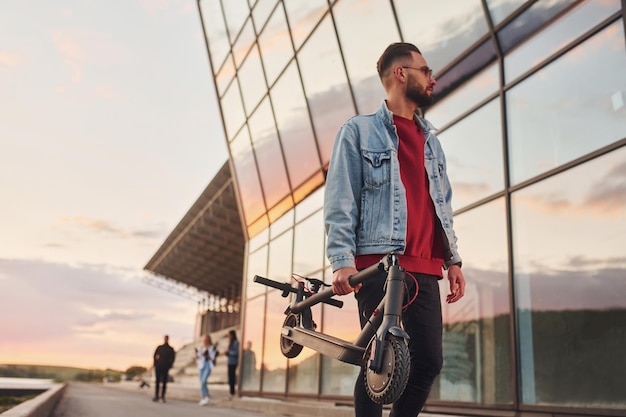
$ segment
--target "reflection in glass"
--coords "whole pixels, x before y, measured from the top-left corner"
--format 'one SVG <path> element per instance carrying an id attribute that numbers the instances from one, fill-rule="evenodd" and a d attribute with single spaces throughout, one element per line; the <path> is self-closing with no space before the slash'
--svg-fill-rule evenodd
<path id="1" fill-rule="evenodd" d="M 270 92 L 281 142 L 284 153 L 289 175 L 291 186 L 296 188 L 310 177 L 320 170 L 320 162 L 314 139 L 306 102 L 302 88 L 302 84 L 294 61 L 288 68 L 275 85 Z"/>
<path id="2" fill-rule="evenodd" d="M 242 30 L 241 34 L 233 46 L 233 53 L 235 60 L 236 66 L 240 66 L 246 57 L 255 40 L 255 36 L 251 20 L 247 20 L 243 30 Z"/>
<path id="3" fill-rule="evenodd" d="M 265 293 L 267 287 L 253 281 L 255 274 L 263 277 L 267 277 L 267 261 L 268 247 L 264 246 L 254 252 L 251 252 L 248 257 L 247 267 L 246 290 L 246 299 L 250 299 L 258 295 Z"/>
<path id="4" fill-rule="evenodd" d="M 277 290 L 269 290 L 267 297 L 264 345 L 262 387 L 262 392 L 277 392 L 284 393 L 286 389 L 286 378 L 287 360 L 283 355 L 280 348 L 280 334 L 285 317 L 284 311 L 287 305 L 286 299 L 281 296 L 281 292 Z"/>
<path id="5" fill-rule="evenodd" d="M 293 230 L 292 229 L 270 242 L 270 255 L 268 269 L 268 277 L 276 281 L 283 282 L 292 282 L 291 273 L 292 275 L 292 266 Z"/>
<path id="6" fill-rule="evenodd" d="M 626 373 L 626 361 L 623 348 L 626 344 L 626 259 L 623 254 L 626 243 L 626 148 L 622 148 L 512 194 L 513 243 L 515 262 L 515 290 L 518 313 L 518 337 L 520 341 L 522 396 L 523 403 L 589 407 L 626 408 L 623 378 Z"/>
<path id="7" fill-rule="evenodd" d="M 281 71 L 282 71 L 293 56 L 293 49 L 283 7 L 277 7 L 259 37 L 259 44 L 262 55 L 264 66 L 269 86 L 273 84 Z"/>
<path id="8" fill-rule="evenodd" d="M 254 252 L 255 251 L 268 242 L 269 238 L 269 229 L 265 229 L 265 230 L 256 235 L 248 240 L 248 248 L 250 252 Z"/>
<path id="9" fill-rule="evenodd" d="M 585 1 L 557 21 L 541 31 L 514 50 L 504 59 L 505 71 L 505 79 L 509 82 L 544 60 L 572 41 L 593 28 L 597 24 L 620 9 L 620 0 L 609 0 L 605 1 Z"/>
<path id="10" fill-rule="evenodd" d="M 267 88 L 264 81 L 263 71 L 258 49 L 255 45 L 240 68 L 238 75 L 243 95 L 243 99 L 246 112 L 249 116 L 253 112 L 255 108 L 267 92 Z"/>
<path id="11" fill-rule="evenodd" d="M 515 11 L 527 1 L 525 0 L 486 0 L 487 5 L 489 9 L 494 26 L 497 25 Z"/>
<path id="12" fill-rule="evenodd" d="M 242 350 L 240 370 L 241 386 L 242 391 L 259 391 L 260 387 L 260 376 L 263 341 L 263 325 L 265 314 L 265 296 L 245 302 L 245 318 L 242 341 Z"/>
<path id="13" fill-rule="evenodd" d="M 464 401 L 482 404 L 509 404 L 513 402 L 511 358 L 510 315 L 506 214 L 504 199 L 501 198 L 455 217 L 455 230 L 459 237 L 459 251 L 463 259 L 463 270 L 467 283 L 464 298 L 453 304 L 447 304 L 444 299 L 449 292 L 448 279 L 440 280 L 444 326 L 444 363 L 442 371 L 431 392 L 431 397 L 443 400 Z"/>
<path id="14" fill-rule="evenodd" d="M 250 10 L 246 0 L 229 0 L 227 1 L 222 1 L 225 16 L 229 34 L 232 43 L 234 43 L 242 27 L 244 22 L 249 14 Z"/>
<path id="15" fill-rule="evenodd" d="M 208 43 L 209 49 L 214 71 L 219 71 L 224 60 L 230 49 L 230 43 L 226 31 L 226 27 L 222 15 L 220 0 L 200 0 L 200 6 L 205 33 Z"/>
<path id="16" fill-rule="evenodd" d="M 623 138 L 626 136 L 626 108 L 624 104 L 626 91 L 626 71 L 615 70 L 626 67 L 626 54 L 623 23 L 619 21 L 613 24 L 523 82 L 507 92 L 508 124 L 511 182 L 519 183 Z M 575 88 L 571 87 L 573 80 L 588 80 L 588 82 L 575 82 Z"/>
<path id="17" fill-rule="evenodd" d="M 229 141 L 233 140 L 234 137 L 245 121 L 245 115 L 241 98 L 239 86 L 235 78 L 221 100 L 222 112 L 222 117 L 223 115 L 227 136 Z"/>
<path id="18" fill-rule="evenodd" d="M 359 317 L 357 303 L 353 294 L 349 294 L 338 298 L 345 303 L 341 309 L 328 305 L 323 306 L 324 321 L 323 326 L 323 332 L 334 336 L 349 342 L 353 342 L 360 331 Z M 353 395 L 354 385 L 359 373 L 359 367 L 326 357 L 322 357 L 322 386 L 321 390 L 323 394 L 338 395 Z M 332 271 L 328 270 L 326 274 L 327 278 L 325 280 L 328 284 L 332 279 Z"/>
<path id="19" fill-rule="evenodd" d="M 260 216 L 265 212 L 265 208 L 263 196 L 256 169 L 256 166 L 247 128 L 242 130 L 230 145 L 231 157 L 235 170 L 235 175 L 238 185 L 244 217 L 247 225 L 251 224 Z"/>
<path id="20" fill-rule="evenodd" d="M 389 44 L 400 41 L 400 38 L 390 4 L 389 0 L 343 0 L 332 5 L 338 33 L 343 52 L 350 81 L 353 88 L 359 114 L 366 114 L 373 113 L 379 109 L 382 101 L 386 96 L 376 70 L 376 64 L 380 56 Z"/>
<path id="21" fill-rule="evenodd" d="M 273 221 L 269 228 L 270 232 L 270 240 L 278 236 L 289 229 L 293 227 L 294 223 L 294 212 L 293 210 L 286 213 L 276 220 Z"/>
<path id="22" fill-rule="evenodd" d="M 304 86 L 320 150 L 323 165 L 328 164 L 333 143 L 338 130 L 347 119 L 355 115 L 355 111 L 348 83 L 330 16 L 327 16 L 302 48 L 298 55 Z"/>
<path id="23" fill-rule="evenodd" d="M 296 223 L 302 220 L 309 215 L 323 207 L 324 197 L 324 186 L 315 191 L 309 195 L 301 202 L 295 207 L 296 217 Z"/>
<path id="24" fill-rule="evenodd" d="M 281 156 L 282 154 L 271 110 L 267 97 L 259 106 L 249 120 L 250 131 L 265 196 L 267 207 L 272 207 L 289 194 L 289 186 L 283 161 Z"/>
<path id="25" fill-rule="evenodd" d="M 305 1 L 299 0 L 284 0 L 284 4 L 290 24 L 293 41 L 297 50 L 302 44 L 311 31 L 328 9 L 328 4 L 326 0 L 309 0 Z"/>
<path id="26" fill-rule="evenodd" d="M 232 56 L 230 54 L 224 62 L 223 66 L 215 76 L 215 80 L 217 87 L 219 96 L 221 97 L 230 84 L 234 77 L 235 73 L 235 69 L 234 64 L 232 60 Z"/>
<path id="27" fill-rule="evenodd" d="M 274 9 L 278 0 L 258 0 L 254 6 L 252 13 L 252 15 L 257 33 L 261 31 L 267 20 L 270 15 Z"/>
<path id="28" fill-rule="evenodd" d="M 453 121 L 453 120 L 497 91 L 499 87 L 499 81 L 498 66 L 494 63 L 472 78 L 467 82 L 430 108 L 426 109 L 426 118 L 436 126 L 440 127 Z"/>
<path id="29" fill-rule="evenodd" d="M 503 190 L 504 186 L 502 134 L 502 124 L 500 120 L 500 99 L 497 98 L 438 135 L 446 154 L 448 175 L 452 184 L 453 196 L 452 203 L 455 210 L 463 207 Z"/>
<path id="30" fill-rule="evenodd" d="M 308 276 L 310 274 L 323 268 L 324 246 L 324 228 L 322 212 L 321 210 L 315 214 L 297 225 L 295 228 L 293 269 L 297 274 Z"/>
<path id="31" fill-rule="evenodd" d="M 505 54 L 531 35 L 534 32 L 543 26 L 552 18 L 574 3 L 570 0 L 554 0 L 550 1 L 538 1 L 497 32 L 497 35 L 501 50 Z"/>
<path id="32" fill-rule="evenodd" d="M 407 42 L 414 43 L 428 60 L 429 66 L 433 69 L 435 74 L 487 33 L 488 29 L 480 0 L 450 0 L 435 2 L 429 2 L 426 8 L 423 2 L 412 0 L 394 0 L 395 7 L 403 37 Z"/>

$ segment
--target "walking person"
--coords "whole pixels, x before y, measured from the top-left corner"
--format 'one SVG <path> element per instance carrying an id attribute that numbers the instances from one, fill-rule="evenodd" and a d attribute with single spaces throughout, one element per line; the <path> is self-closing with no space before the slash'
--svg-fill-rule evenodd
<path id="1" fill-rule="evenodd" d="M 163 344 L 158 346 L 155 351 L 153 357 L 153 364 L 155 372 L 156 381 L 155 388 L 155 395 L 153 399 L 156 403 L 160 399 L 164 404 L 166 402 L 165 397 L 167 384 L 169 377 L 169 371 L 173 365 L 175 358 L 175 351 L 169 344 L 169 336 L 165 335 Z M 161 384 L 161 390 L 159 390 Z"/>
<path id="2" fill-rule="evenodd" d="M 199 374 L 201 393 L 202 397 L 199 403 L 199 405 L 203 406 L 208 404 L 210 400 L 209 392 L 207 382 L 213 368 L 216 355 L 216 348 L 213 344 L 210 335 L 206 334 L 203 338 L 203 345 L 199 348 L 201 349 L 195 348 L 198 370 L 199 368 Z"/>
<path id="3" fill-rule="evenodd" d="M 228 375 L 229 393 L 231 399 L 235 393 L 236 377 L 236 369 L 238 365 L 239 357 L 239 342 L 235 330 L 230 330 L 228 334 L 229 342 L 227 354 Z"/>
<path id="4" fill-rule="evenodd" d="M 390 417 L 416 417 L 419 413 L 443 364 L 441 303 L 438 280 L 443 278 L 443 269 L 447 269 L 450 291 L 445 301 L 455 303 L 464 296 L 465 282 L 453 227 L 450 183 L 446 173 L 446 162 L 443 150 L 432 125 L 418 114 L 419 108 L 430 105 L 436 80 L 417 46 L 407 43 L 390 44 L 378 60 L 377 70 L 387 96 L 376 114 L 355 116 L 342 126 L 335 140 L 326 181 L 324 212 L 328 256 L 333 272 L 333 291 L 340 296 L 355 291 L 362 328 L 383 297 L 384 271 L 353 289 L 347 280 L 350 276 L 378 262 L 384 254 L 394 251 L 399 254 L 400 264 L 407 272 L 407 290 L 410 295 L 419 289 L 419 296 L 403 311 L 402 322 L 408 334 L 411 365 L 409 379 L 405 390 L 392 407 Z M 382 405 L 373 402 L 365 391 L 362 371 L 355 385 L 355 417 L 381 417 Z"/>

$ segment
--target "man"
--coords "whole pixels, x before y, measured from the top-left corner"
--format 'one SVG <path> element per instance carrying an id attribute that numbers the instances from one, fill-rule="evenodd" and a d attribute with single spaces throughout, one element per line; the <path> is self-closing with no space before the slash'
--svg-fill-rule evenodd
<path id="1" fill-rule="evenodd" d="M 169 375 L 169 370 L 173 365 L 175 358 L 175 351 L 169 344 L 169 336 L 165 335 L 163 344 L 157 347 L 154 353 L 154 368 L 156 376 L 155 393 L 153 400 L 155 402 L 159 400 L 159 387 L 162 383 L 162 388 L 160 394 L 160 398 L 163 403 L 167 402 L 165 401 L 166 388 Z"/>
<path id="2" fill-rule="evenodd" d="M 430 123 L 416 114 L 419 108 L 431 104 L 435 79 L 419 49 L 409 43 L 394 43 L 386 49 L 376 65 L 387 97 L 375 114 L 353 117 L 340 128 L 334 145 L 326 182 L 325 201 L 325 221 L 328 257 L 333 269 L 333 291 L 341 296 L 355 290 L 362 328 L 383 296 L 384 273 L 352 289 L 347 280 L 352 274 L 379 261 L 384 254 L 394 251 L 400 255 L 400 265 L 407 270 L 407 288 L 410 295 L 416 291 L 413 275 L 419 287 L 419 296 L 403 312 L 403 324 L 410 337 L 409 344 L 411 367 L 407 388 L 392 407 L 390 417 L 417 416 L 425 403 L 432 384 L 442 367 L 442 318 L 438 280 L 443 277 L 442 267 L 447 269 L 450 291 L 446 302 L 454 303 L 464 296 L 465 283 L 453 228 L 450 185 L 446 172 L 446 163 L 443 151 Z M 383 406 L 370 401 L 360 374 L 355 386 L 355 411 L 357 417 L 381 417 Z"/>

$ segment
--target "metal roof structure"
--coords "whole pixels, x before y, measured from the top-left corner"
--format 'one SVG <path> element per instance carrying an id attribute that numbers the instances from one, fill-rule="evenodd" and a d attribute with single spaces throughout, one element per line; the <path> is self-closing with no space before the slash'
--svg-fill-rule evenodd
<path id="1" fill-rule="evenodd" d="M 241 295 L 244 259 L 244 232 L 238 208 L 233 180 L 228 162 L 227 161 L 200 196 L 145 266 L 144 269 L 166 279 L 195 288 L 199 292 L 205 292 L 214 297 L 228 300 L 229 304 L 238 303 Z"/>

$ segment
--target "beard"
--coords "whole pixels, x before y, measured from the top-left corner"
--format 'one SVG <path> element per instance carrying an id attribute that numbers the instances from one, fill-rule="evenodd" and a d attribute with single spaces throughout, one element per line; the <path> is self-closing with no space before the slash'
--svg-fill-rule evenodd
<path id="1" fill-rule="evenodd" d="M 427 92 L 427 88 L 421 85 L 409 76 L 405 96 L 410 100 L 418 105 L 418 107 L 425 107 L 431 105 L 433 100 L 432 95 Z"/>

